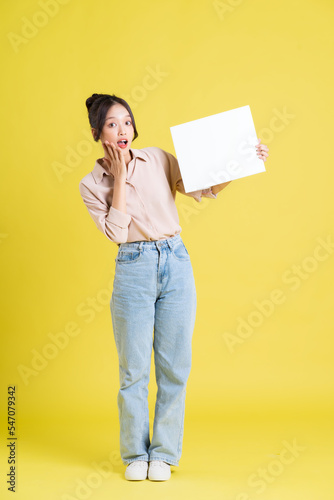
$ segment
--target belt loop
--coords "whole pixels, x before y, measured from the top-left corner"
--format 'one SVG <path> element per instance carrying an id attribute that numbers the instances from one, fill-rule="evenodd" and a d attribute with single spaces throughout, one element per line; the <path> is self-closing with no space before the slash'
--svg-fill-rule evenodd
<path id="1" fill-rule="evenodd" d="M 170 239 L 167 239 L 167 243 L 170 249 L 171 251 L 173 247 L 173 245 Z"/>
<path id="2" fill-rule="evenodd" d="M 139 250 L 142 250 L 143 242 L 144 241 L 140 241 L 139 246 Z"/>

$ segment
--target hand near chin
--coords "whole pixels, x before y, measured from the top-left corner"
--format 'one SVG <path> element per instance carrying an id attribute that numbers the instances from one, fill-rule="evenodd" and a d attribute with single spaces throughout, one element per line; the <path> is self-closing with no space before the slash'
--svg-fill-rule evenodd
<path id="1" fill-rule="evenodd" d="M 116 178 L 126 178 L 127 172 L 126 166 L 123 155 L 121 149 L 108 141 L 104 141 L 106 142 L 102 143 L 105 153 L 105 155 L 99 162 L 104 168 Z"/>

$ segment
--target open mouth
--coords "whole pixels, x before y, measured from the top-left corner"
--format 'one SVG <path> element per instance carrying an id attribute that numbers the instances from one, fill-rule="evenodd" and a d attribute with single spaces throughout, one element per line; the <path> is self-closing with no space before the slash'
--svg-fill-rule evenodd
<path id="1" fill-rule="evenodd" d="M 123 140 L 121 140 L 117 142 L 117 145 L 122 148 L 125 148 L 127 145 L 128 141 L 125 139 Z"/>

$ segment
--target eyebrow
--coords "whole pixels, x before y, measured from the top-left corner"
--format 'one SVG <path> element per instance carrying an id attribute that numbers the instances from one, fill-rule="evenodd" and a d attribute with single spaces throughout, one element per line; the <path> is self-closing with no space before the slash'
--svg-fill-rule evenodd
<path id="1" fill-rule="evenodd" d="M 107 118 L 106 118 L 105 122 L 106 121 L 113 118 L 118 118 L 114 116 L 112 116 Z M 123 116 L 125 117 L 130 117 L 130 118 L 132 117 L 128 114 L 128 115 Z"/>

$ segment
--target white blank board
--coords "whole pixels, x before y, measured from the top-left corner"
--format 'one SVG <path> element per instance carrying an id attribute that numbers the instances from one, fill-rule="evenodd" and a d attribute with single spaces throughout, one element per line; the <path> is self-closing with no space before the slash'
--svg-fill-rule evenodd
<path id="1" fill-rule="evenodd" d="M 264 162 L 258 158 L 255 146 L 258 142 L 254 124 L 249 105 L 241 107 L 178 125 L 170 127 L 175 150 L 185 190 L 187 192 L 208 188 L 214 185 L 259 173 L 265 172 Z"/>

